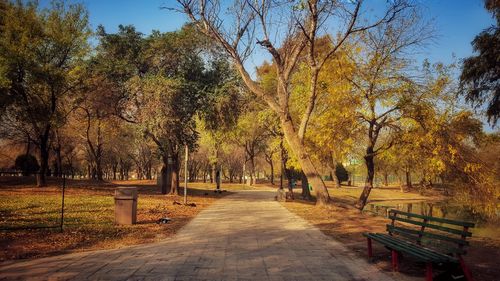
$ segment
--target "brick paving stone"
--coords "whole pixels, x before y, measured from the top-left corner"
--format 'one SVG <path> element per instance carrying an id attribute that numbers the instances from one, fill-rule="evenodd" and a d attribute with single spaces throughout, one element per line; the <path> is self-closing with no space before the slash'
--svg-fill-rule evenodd
<path id="1" fill-rule="evenodd" d="M 46 258 L 23 261 L 11 261 L 0 264 L 0 280 L 225 280 L 229 281 L 244 280 L 302 280 L 395 280 L 393 275 L 384 273 L 356 256 L 339 242 L 326 236 L 314 226 L 287 210 L 274 200 L 274 192 L 258 191 L 243 191 L 219 200 L 204 210 L 173 237 L 154 244 L 138 245 L 119 249 L 70 254 Z"/>

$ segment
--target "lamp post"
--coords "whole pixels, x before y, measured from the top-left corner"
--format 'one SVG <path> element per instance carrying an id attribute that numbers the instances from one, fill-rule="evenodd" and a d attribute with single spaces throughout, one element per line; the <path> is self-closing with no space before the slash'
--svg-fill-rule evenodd
<path id="1" fill-rule="evenodd" d="M 189 151 L 187 143 L 185 146 L 185 165 L 184 182 L 184 204 L 187 204 L 187 186 L 188 178 L 187 180 L 188 174 L 188 155 Z"/>

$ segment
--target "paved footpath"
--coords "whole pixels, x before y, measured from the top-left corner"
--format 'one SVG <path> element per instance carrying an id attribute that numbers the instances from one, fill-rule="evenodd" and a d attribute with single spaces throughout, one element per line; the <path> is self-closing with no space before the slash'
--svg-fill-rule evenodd
<path id="1" fill-rule="evenodd" d="M 393 277 L 382 272 L 362 259 L 358 258 L 340 243 L 326 236 L 316 228 L 283 207 L 277 202 L 273 201 L 274 193 L 263 191 L 244 191 L 221 199 L 203 211 L 172 238 L 158 243 L 108 250 L 79 253 L 4 264 L 0 265 L 0 280 L 21 279 L 44 280 L 215 280 L 393 280 Z"/>

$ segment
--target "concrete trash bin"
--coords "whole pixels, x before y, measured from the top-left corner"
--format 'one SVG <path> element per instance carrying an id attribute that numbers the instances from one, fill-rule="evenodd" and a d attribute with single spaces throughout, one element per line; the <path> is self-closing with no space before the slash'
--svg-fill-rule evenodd
<path id="1" fill-rule="evenodd" d="M 118 187 L 115 191 L 114 202 L 115 200 L 115 224 L 135 224 L 137 217 L 137 187 Z"/>

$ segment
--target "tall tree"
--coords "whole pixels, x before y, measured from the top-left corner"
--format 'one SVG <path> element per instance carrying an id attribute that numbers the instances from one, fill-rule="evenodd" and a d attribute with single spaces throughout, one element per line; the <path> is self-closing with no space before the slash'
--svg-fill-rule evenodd
<path id="1" fill-rule="evenodd" d="M 406 52 L 413 49 L 429 39 L 432 34 L 428 28 L 427 23 L 423 23 L 416 9 L 411 9 L 406 17 L 396 19 L 388 23 L 380 25 L 365 32 L 362 37 L 361 53 L 353 57 L 356 70 L 352 77 L 344 76 L 350 81 L 361 100 L 361 105 L 357 111 L 358 118 L 365 127 L 366 144 L 364 157 L 367 174 L 365 186 L 356 205 L 358 209 L 363 209 L 373 186 L 375 175 L 375 159 L 377 155 L 390 148 L 398 138 L 397 132 L 401 129 L 399 123 L 403 117 L 403 110 L 415 92 L 415 86 L 409 73 L 411 61 Z"/>
<path id="2" fill-rule="evenodd" d="M 266 125 L 263 121 L 262 114 L 257 110 L 248 110 L 240 116 L 236 127 L 233 131 L 234 134 L 232 138 L 238 145 L 244 148 L 245 154 L 245 166 L 249 168 L 249 185 L 254 185 L 256 176 L 255 173 L 256 163 L 256 159 L 259 154 L 263 152 L 267 136 L 267 132 Z"/>
<path id="3" fill-rule="evenodd" d="M 3 85 L 8 85 L 5 91 L 11 101 L 6 110 L 13 112 L 19 122 L 29 127 L 33 142 L 37 144 L 40 152 L 40 171 L 37 180 L 37 186 L 45 186 L 47 173 L 50 148 L 49 139 L 54 129 L 59 127 L 64 123 L 68 108 L 67 104 L 72 104 L 71 99 L 77 88 L 81 83 L 81 62 L 88 53 L 88 44 L 87 40 L 90 34 L 87 12 L 82 5 L 76 4 L 67 5 L 64 1 L 53 1 L 48 9 L 39 10 L 37 2 L 29 2 L 17 1 L 5 3 L 2 8 L 2 29 L 0 33 L 0 59 L 2 74 Z"/>
<path id="4" fill-rule="evenodd" d="M 263 100 L 278 116 L 286 139 L 315 190 L 318 204 L 328 203 L 330 197 L 323 181 L 319 175 L 306 150 L 304 143 L 304 138 L 311 115 L 315 108 L 317 97 L 318 75 L 327 60 L 332 57 L 350 36 L 384 22 L 390 21 L 401 14 L 408 5 L 404 0 L 392 1 L 386 11 L 381 17 L 366 25 L 359 25 L 362 21 L 360 13 L 362 1 L 319 1 L 313 0 L 297 2 L 293 1 L 236 1 L 228 5 L 219 1 L 206 1 L 178 0 L 180 11 L 184 13 L 208 36 L 217 41 L 232 59 L 244 82 L 251 92 Z M 292 120 L 289 104 L 291 76 L 303 51 L 308 53 L 307 63 L 311 70 L 310 87 L 306 94 L 308 98 L 306 109 L 299 120 Z M 276 87 L 273 93 L 266 92 L 252 77 L 246 67 L 245 60 L 252 55 L 256 43 L 272 56 L 277 79 Z M 316 40 L 323 28 L 330 22 L 338 22 L 336 28 L 340 35 L 328 37 L 332 40 L 326 53 L 316 53 Z M 222 10 L 229 7 L 228 13 L 223 14 Z"/>
<path id="5" fill-rule="evenodd" d="M 472 42 L 473 49 L 477 54 L 464 60 L 462 71 L 460 78 L 461 84 L 461 91 L 465 96 L 467 101 L 471 102 L 473 105 L 480 106 L 487 103 L 486 114 L 490 123 L 495 126 L 500 116 L 500 73 L 499 69 L 500 61 L 500 1 L 496 0 L 484 0 L 487 11 L 491 12 L 496 20 L 496 25 L 489 27 L 476 36 Z"/>
<path id="6" fill-rule="evenodd" d="M 161 155 L 164 167 L 168 164 L 168 160 L 172 161 L 171 189 L 169 193 L 178 195 L 180 162 L 180 154 L 184 145 L 194 146 L 197 138 L 197 133 L 195 129 L 194 114 L 196 113 L 199 95 L 196 90 L 180 79 L 172 79 L 157 75 L 149 75 L 142 78 L 137 77 L 129 81 L 130 92 L 135 94 L 134 103 L 141 104 L 135 113 L 135 117 L 139 126 L 145 137 L 151 138 L 157 145 Z M 168 178 L 163 168 L 163 181 Z"/>

